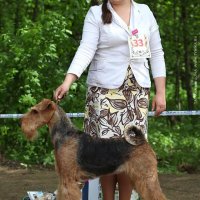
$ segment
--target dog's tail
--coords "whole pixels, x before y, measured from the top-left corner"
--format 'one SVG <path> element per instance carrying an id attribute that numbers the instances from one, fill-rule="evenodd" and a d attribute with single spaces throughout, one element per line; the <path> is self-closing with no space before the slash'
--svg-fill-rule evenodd
<path id="1" fill-rule="evenodd" d="M 131 126 L 127 127 L 124 132 L 124 136 L 127 142 L 133 145 L 139 145 L 145 142 L 146 141 L 145 136 L 142 130 L 140 130 L 142 129 L 134 125 Z"/>

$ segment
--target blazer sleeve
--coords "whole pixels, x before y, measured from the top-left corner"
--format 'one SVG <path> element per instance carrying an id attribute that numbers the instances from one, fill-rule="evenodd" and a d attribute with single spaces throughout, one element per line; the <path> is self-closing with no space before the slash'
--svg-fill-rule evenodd
<path id="1" fill-rule="evenodd" d="M 159 31 L 159 27 L 153 14 L 151 10 L 149 8 L 150 22 L 151 26 L 150 27 L 150 45 L 151 55 L 150 62 L 153 78 L 160 77 L 166 77 L 166 71 L 164 55 L 163 48 L 161 43 L 161 39 Z"/>
<path id="2" fill-rule="evenodd" d="M 85 18 L 84 23 L 82 37 L 82 39 L 79 46 L 77 51 L 67 72 L 67 73 L 71 73 L 77 75 L 75 76 L 80 77 L 84 70 L 85 70 L 92 60 L 97 48 L 99 37 L 99 23 L 97 19 L 95 17 L 95 9 L 99 9 L 99 7 L 98 6 L 94 6 L 90 8 Z"/>

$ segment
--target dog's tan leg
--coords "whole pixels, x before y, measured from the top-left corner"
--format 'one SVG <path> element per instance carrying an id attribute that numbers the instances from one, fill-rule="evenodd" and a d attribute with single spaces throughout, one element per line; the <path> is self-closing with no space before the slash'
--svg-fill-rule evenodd
<path id="1" fill-rule="evenodd" d="M 140 179 L 136 180 L 134 180 L 134 185 L 137 192 L 139 193 L 143 200 L 166 200 L 166 198 L 163 193 L 160 187 L 160 185 L 157 177 L 148 177 L 143 179 L 141 176 Z"/>
<path id="2" fill-rule="evenodd" d="M 133 157 L 126 164 L 125 171 L 130 178 L 134 188 L 139 193 L 143 200 L 166 200 L 166 198 L 163 193 L 160 186 L 158 178 L 157 167 L 157 161 L 154 153 L 150 146 L 147 144 L 139 147 L 132 153 Z"/>
<path id="3" fill-rule="evenodd" d="M 80 200 L 81 198 L 81 194 L 80 189 L 77 183 L 75 182 L 68 182 L 67 180 L 67 182 L 63 180 L 61 180 L 59 184 L 58 189 L 57 200 Z"/>

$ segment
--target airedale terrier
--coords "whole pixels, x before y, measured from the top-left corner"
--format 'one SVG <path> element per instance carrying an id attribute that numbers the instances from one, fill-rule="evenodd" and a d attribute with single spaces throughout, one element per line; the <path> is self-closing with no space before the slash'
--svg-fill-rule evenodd
<path id="1" fill-rule="evenodd" d="M 123 172 L 129 176 L 133 187 L 140 195 L 145 200 L 166 200 L 159 183 L 157 171 L 157 162 L 155 154 L 151 147 L 146 140 L 141 130 L 134 126 L 129 127 L 126 131 L 124 138 L 113 138 L 111 139 L 95 138 L 78 130 L 74 127 L 64 111 L 55 103 L 49 99 L 45 99 L 31 108 L 31 110 L 22 117 L 21 126 L 23 131 L 28 139 L 33 139 L 37 134 L 37 128 L 47 124 L 49 128 L 50 135 L 54 148 L 56 168 L 59 178 L 59 182 L 57 200 L 81 200 L 81 194 L 79 184 L 80 182 L 107 174 L 114 174 Z"/>

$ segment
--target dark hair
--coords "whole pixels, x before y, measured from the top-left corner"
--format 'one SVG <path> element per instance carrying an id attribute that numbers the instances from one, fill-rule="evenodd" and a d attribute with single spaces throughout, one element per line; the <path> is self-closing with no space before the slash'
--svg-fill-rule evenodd
<path id="1" fill-rule="evenodd" d="M 102 11 L 102 19 L 104 24 L 110 24 L 112 21 L 112 14 L 110 10 L 109 10 L 107 6 L 108 0 L 103 0 Z"/>

